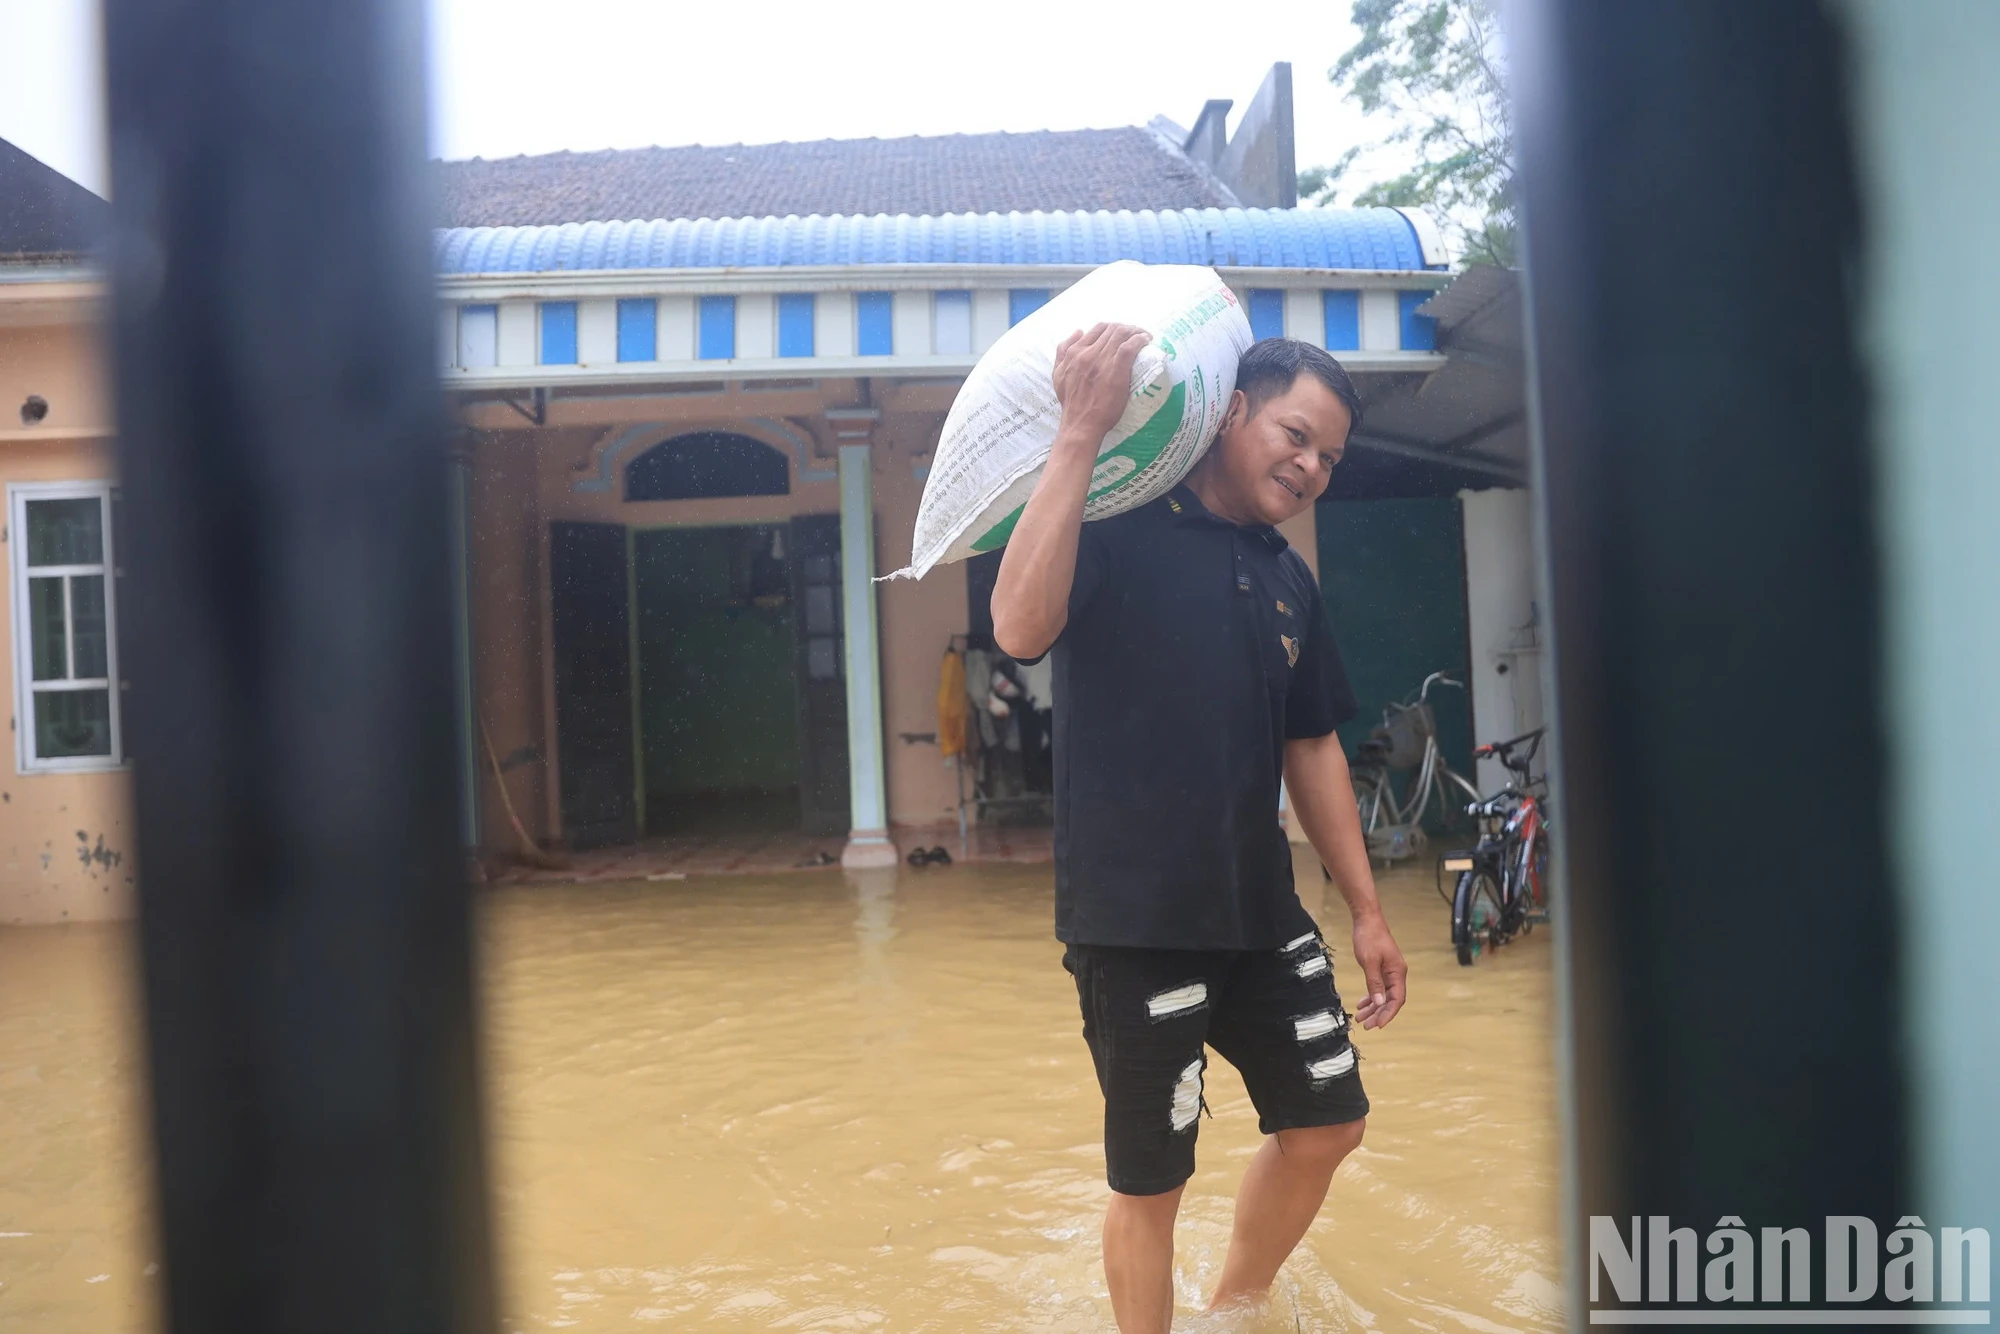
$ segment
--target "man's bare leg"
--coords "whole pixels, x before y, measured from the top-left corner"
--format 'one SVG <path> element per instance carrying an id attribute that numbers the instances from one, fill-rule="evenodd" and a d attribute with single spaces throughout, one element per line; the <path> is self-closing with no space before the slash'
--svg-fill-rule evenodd
<path id="1" fill-rule="evenodd" d="M 1210 1309 L 1262 1296 L 1324 1203 L 1335 1168 L 1362 1140 L 1366 1119 L 1340 1125 L 1283 1130 L 1265 1140 L 1248 1169 L 1237 1198 L 1231 1243 Z"/>
<path id="2" fill-rule="evenodd" d="M 1113 1192 L 1106 1216 L 1103 1237 L 1104 1266 L 1114 1313 L 1121 1334 L 1163 1334 L 1170 1329 L 1173 1306 L 1172 1266 L 1174 1225 L 1184 1186 L 1162 1194 L 1141 1196 Z"/>

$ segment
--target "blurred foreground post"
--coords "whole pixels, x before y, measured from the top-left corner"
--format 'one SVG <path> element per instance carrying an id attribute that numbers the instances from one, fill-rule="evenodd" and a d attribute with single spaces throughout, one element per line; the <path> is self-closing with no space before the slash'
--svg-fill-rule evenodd
<path id="1" fill-rule="evenodd" d="M 457 848 L 447 490 L 423 188 L 422 14 L 417 0 L 109 0 L 106 17 L 115 211 L 115 345 L 123 495 L 146 1010 L 168 1325 L 187 1334 L 492 1329 L 467 894 Z"/>
<path id="2" fill-rule="evenodd" d="M 1573 1321 L 1584 1320 L 1586 1218 L 1666 1215 L 1703 1235 L 1724 1216 L 1818 1233 L 1827 1214 L 1866 1215 L 1889 1226 L 1905 1206 L 1905 1131 L 1893 905 L 1886 858 L 1878 596 L 1867 394 L 1853 305 L 1861 231 L 1839 36 L 1823 6 L 1803 0 L 1604 5 L 1591 0 L 1520 0 L 1509 13 L 1517 83 L 1546 556 L 1558 708 L 1568 1080 L 1566 1233 Z"/>

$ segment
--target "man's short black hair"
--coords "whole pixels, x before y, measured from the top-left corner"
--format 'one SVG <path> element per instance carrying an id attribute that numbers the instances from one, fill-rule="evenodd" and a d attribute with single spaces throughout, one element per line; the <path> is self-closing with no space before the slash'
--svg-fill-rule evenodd
<path id="1" fill-rule="evenodd" d="M 1348 373 L 1332 355 L 1308 343 L 1283 336 L 1259 340 L 1241 357 L 1235 387 L 1246 394 L 1250 413 L 1254 415 L 1268 399 L 1288 391 L 1301 373 L 1310 373 L 1323 383 L 1346 407 L 1351 417 L 1350 435 L 1360 430 L 1363 417 L 1362 402 Z"/>

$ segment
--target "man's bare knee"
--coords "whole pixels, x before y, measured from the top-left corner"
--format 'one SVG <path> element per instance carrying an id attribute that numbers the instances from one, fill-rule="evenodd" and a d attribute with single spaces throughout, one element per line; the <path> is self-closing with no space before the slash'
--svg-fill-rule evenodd
<path id="1" fill-rule="evenodd" d="M 1185 1188 L 1184 1184 L 1157 1194 L 1137 1195 L 1111 1191 L 1112 1208 L 1136 1218 L 1154 1219 L 1163 1216 L 1169 1220 L 1174 1217 Z"/>
<path id="2" fill-rule="evenodd" d="M 1287 1129 L 1277 1132 L 1280 1150 L 1288 1159 L 1297 1159 L 1302 1166 L 1312 1166 L 1329 1169 L 1337 1165 L 1363 1141 L 1366 1117 L 1354 1121 L 1333 1125 Z"/>

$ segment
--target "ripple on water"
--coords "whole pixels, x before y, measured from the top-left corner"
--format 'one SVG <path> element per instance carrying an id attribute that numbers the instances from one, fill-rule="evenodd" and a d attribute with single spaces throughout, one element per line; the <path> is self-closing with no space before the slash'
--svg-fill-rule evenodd
<path id="1" fill-rule="evenodd" d="M 1099 1097 L 1051 922 L 1047 868 L 961 866 L 863 879 L 830 874 L 499 891 L 483 900 L 482 933 L 494 1174 L 508 1328 L 606 1331 L 638 1325 L 707 1330 L 1102 1331 L 1110 1326 L 1098 1246 L 1104 1204 Z M 1259 1136 L 1240 1079 L 1216 1061 L 1176 1255 L 1177 1329 L 1219 1334 L 1401 1329 L 1556 1330 L 1559 1314 L 1547 932 L 1459 970 L 1429 880 L 1405 873 L 1385 878 L 1384 903 L 1412 965 L 1412 1005 L 1389 1030 L 1357 1036 L 1374 1110 L 1366 1143 L 1337 1179 L 1327 1206 L 1260 1309 L 1200 1314 L 1228 1246 L 1232 1194 Z M 0 1266 L 0 1322 L 67 1334 L 145 1329 L 149 1301 L 125 969 L 128 932 L 73 928 L 0 933 Z M 1338 905 L 1309 904 L 1342 943 Z M 1300 885 L 1319 886 L 1317 867 L 1301 862 Z"/>

